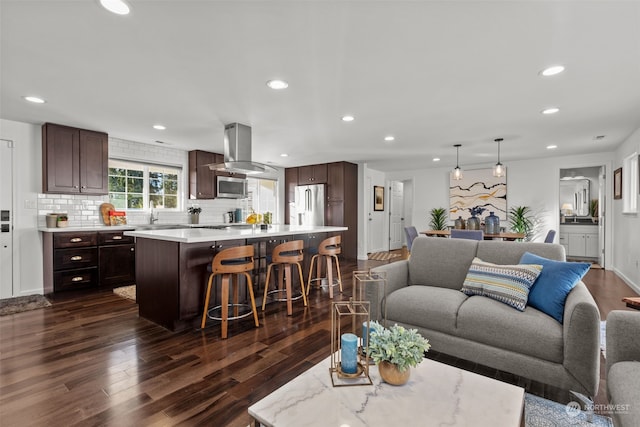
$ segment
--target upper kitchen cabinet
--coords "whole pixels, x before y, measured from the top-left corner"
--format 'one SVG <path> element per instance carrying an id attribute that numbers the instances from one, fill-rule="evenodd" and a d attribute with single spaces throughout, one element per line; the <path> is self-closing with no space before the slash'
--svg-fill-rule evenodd
<path id="1" fill-rule="evenodd" d="M 223 156 L 218 154 L 199 150 L 189 151 L 189 199 L 213 199 L 215 196 L 215 173 L 206 165 L 219 163 L 223 161 Z"/>
<path id="2" fill-rule="evenodd" d="M 45 123 L 42 128 L 43 193 L 52 193 L 71 194 L 80 193 L 100 195 L 108 194 L 108 137 L 106 133 L 81 129 L 49 123 Z"/>
<path id="3" fill-rule="evenodd" d="M 291 205 L 295 200 L 295 194 L 296 188 L 298 181 L 298 168 L 286 168 L 285 171 L 285 212 L 285 224 L 290 224 Z"/>
<path id="4" fill-rule="evenodd" d="M 327 164 L 318 164 L 314 165 L 304 166 L 298 167 L 298 185 L 321 184 L 327 184 Z"/>

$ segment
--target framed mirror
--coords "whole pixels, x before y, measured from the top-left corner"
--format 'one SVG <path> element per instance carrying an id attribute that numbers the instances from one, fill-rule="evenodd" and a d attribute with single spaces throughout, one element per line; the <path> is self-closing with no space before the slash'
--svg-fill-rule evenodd
<path id="1" fill-rule="evenodd" d="M 590 179 L 564 179 L 560 181 L 560 206 L 566 216 L 590 216 L 589 206 L 590 200 Z"/>

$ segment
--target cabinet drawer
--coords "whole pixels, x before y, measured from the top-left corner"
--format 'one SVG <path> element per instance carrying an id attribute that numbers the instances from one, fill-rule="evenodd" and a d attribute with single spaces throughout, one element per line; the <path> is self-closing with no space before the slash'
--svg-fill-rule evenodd
<path id="1" fill-rule="evenodd" d="M 77 269 L 58 272 L 54 273 L 54 291 L 69 290 L 97 286 L 98 280 L 98 271 L 97 267 L 91 267 L 89 268 Z"/>
<path id="2" fill-rule="evenodd" d="M 54 233 L 54 248 L 67 248 L 80 247 L 97 246 L 97 232 L 72 232 L 64 233 Z"/>
<path id="3" fill-rule="evenodd" d="M 116 231 L 112 232 L 99 232 L 98 237 L 99 245 L 129 244 L 134 243 L 134 237 L 128 236 L 123 235 L 124 231 Z"/>
<path id="4" fill-rule="evenodd" d="M 54 270 L 61 270 L 73 268 L 93 267 L 98 265 L 98 256 L 97 247 L 92 247 L 94 248 L 60 249 L 55 251 L 54 256 Z"/>

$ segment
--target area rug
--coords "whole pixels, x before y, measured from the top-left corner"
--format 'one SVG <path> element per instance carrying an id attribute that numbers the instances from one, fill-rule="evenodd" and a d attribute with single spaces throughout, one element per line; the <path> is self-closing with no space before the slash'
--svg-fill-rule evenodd
<path id="1" fill-rule="evenodd" d="M 390 260 L 401 256 L 401 255 L 397 253 L 383 252 L 375 252 L 377 253 L 373 253 L 369 254 L 368 258 L 369 260 L 384 261 Z"/>
<path id="2" fill-rule="evenodd" d="M 5 299 L 0 300 L 0 316 L 9 315 L 41 308 L 48 307 L 52 305 L 49 300 L 42 295 L 31 295 Z"/>
<path id="3" fill-rule="evenodd" d="M 563 427 L 568 426 L 613 427 L 613 422 L 609 417 L 593 414 L 593 419 L 589 422 L 587 413 L 581 410 L 576 402 L 571 402 L 566 405 L 555 402 L 527 393 L 525 395 L 525 427 Z"/>
<path id="4" fill-rule="evenodd" d="M 130 300 L 136 301 L 136 286 L 134 285 L 130 285 L 132 286 L 127 286 L 115 288 L 113 290 L 114 293 L 119 296 Z"/>

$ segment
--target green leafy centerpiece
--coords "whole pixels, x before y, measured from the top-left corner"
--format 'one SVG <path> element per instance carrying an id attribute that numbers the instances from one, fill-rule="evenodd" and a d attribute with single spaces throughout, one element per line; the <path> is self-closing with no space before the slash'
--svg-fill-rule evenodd
<path id="1" fill-rule="evenodd" d="M 429 350 L 431 346 L 426 338 L 421 336 L 416 329 L 407 329 L 397 324 L 389 328 L 385 328 L 376 322 L 372 322 L 369 343 L 369 355 L 373 361 L 377 364 L 381 376 L 384 381 L 393 385 L 402 385 L 408 381 L 410 373 L 410 367 L 415 367 L 423 360 L 425 352 Z"/>

